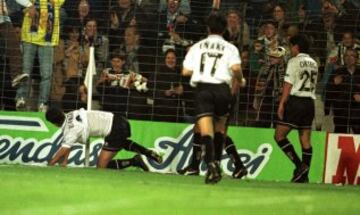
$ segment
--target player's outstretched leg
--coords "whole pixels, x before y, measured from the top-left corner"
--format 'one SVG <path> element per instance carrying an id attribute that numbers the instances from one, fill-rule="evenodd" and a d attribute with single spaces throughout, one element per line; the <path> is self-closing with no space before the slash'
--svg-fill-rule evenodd
<path id="1" fill-rule="evenodd" d="M 128 159 L 119 159 L 111 160 L 108 164 L 106 168 L 111 169 L 118 169 L 116 170 L 124 169 L 131 166 L 138 167 L 145 171 L 149 171 L 149 169 L 141 157 L 142 156 L 138 154 L 133 157 L 134 158 Z"/>
<path id="2" fill-rule="evenodd" d="M 225 140 L 225 149 L 226 153 L 230 156 L 234 164 L 235 168 L 232 175 L 233 178 L 240 179 L 244 177 L 248 174 L 248 172 L 246 168 L 240 158 L 237 152 L 236 146 L 234 144 L 232 139 L 228 136 L 227 136 Z"/>
<path id="3" fill-rule="evenodd" d="M 193 136 L 193 144 L 192 148 L 193 150 L 191 159 L 190 164 L 186 167 L 177 171 L 179 173 L 177 174 L 186 175 L 199 175 L 199 168 L 201 161 L 201 155 L 202 151 L 200 137 L 201 139 L 201 137 L 200 133 L 195 132 Z"/>
<path id="4" fill-rule="evenodd" d="M 155 161 L 160 164 L 161 162 L 162 164 L 162 157 L 156 152 L 152 150 L 150 150 L 135 142 L 129 139 L 127 139 L 123 144 L 125 150 L 134 152 L 145 155 L 147 157 Z"/>
<path id="5" fill-rule="evenodd" d="M 140 168 L 147 172 L 148 170 L 149 172 L 149 169 L 143 160 L 141 156 L 142 155 L 137 154 L 139 155 L 136 155 L 133 157 L 134 161 L 133 166 L 137 167 L 141 167 Z"/>

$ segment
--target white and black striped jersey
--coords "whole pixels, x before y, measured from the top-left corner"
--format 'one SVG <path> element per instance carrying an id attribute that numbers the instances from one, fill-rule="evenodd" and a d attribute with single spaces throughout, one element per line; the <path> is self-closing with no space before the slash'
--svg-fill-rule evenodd
<path id="1" fill-rule="evenodd" d="M 311 97 L 312 99 L 316 99 L 315 90 L 317 81 L 318 73 L 318 66 L 317 62 L 308 55 L 309 54 L 299 53 L 298 55 L 292 58 L 288 61 L 285 78 L 285 82 L 290 83 L 292 87 L 290 95 L 301 97 Z"/>
<path id="2" fill-rule="evenodd" d="M 230 67 L 236 64 L 241 64 L 239 52 L 237 48 L 232 44 L 224 40 L 221 36 L 217 35 L 210 35 L 205 39 L 201 40 L 192 46 L 187 54 L 183 63 L 183 68 L 193 71 L 193 73 L 190 82 L 191 86 L 195 86 L 199 83 L 211 83 L 215 84 L 226 83 L 231 85 L 231 82 L 233 74 Z"/>
<path id="3" fill-rule="evenodd" d="M 82 108 L 81 109 L 72 111 L 66 114 L 66 118 L 64 123 L 62 127 L 64 139 L 62 143 L 62 147 L 70 147 L 76 143 L 81 143 L 85 144 L 89 137 L 94 137 L 98 136 L 105 137 L 110 133 L 112 125 L 113 119 L 113 114 L 109 112 L 99 111 L 88 111 Z"/>

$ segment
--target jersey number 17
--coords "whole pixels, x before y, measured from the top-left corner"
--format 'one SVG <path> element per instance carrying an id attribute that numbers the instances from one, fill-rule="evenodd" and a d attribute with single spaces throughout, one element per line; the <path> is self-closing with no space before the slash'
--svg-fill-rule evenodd
<path id="1" fill-rule="evenodd" d="M 204 52 L 206 53 L 202 53 L 201 58 L 200 73 L 203 74 L 204 72 L 204 68 L 206 63 L 207 64 L 211 62 L 213 62 L 210 73 L 213 77 L 215 73 L 217 68 L 218 59 L 220 59 L 223 55 L 224 54 L 216 53 L 212 53 Z"/>

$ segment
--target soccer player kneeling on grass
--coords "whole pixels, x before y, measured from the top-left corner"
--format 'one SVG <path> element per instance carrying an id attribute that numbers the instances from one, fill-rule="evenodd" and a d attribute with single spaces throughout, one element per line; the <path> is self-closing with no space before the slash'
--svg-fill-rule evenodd
<path id="1" fill-rule="evenodd" d="M 76 143 L 81 143 L 85 144 L 90 137 L 100 136 L 105 137 L 105 141 L 97 161 L 97 168 L 101 168 L 122 169 L 131 166 L 141 167 L 144 171 L 148 171 L 148 168 L 139 154 L 142 154 L 155 161 L 161 164 L 162 158 L 156 152 L 148 149 L 129 139 L 131 132 L 130 125 L 127 119 L 121 115 L 103 111 L 87 111 L 84 109 L 75 110 L 65 114 L 60 109 L 52 108 L 46 112 L 46 119 L 58 127 L 62 129 L 64 137 L 61 147 L 51 160 L 49 162 L 50 167 L 60 161 L 62 166 L 67 166 L 68 158 L 72 146 Z M 111 159 L 122 149 L 139 153 L 130 159 L 114 160 Z"/>
<path id="2" fill-rule="evenodd" d="M 315 112 L 314 102 L 315 98 L 315 93 L 318 71 L 318 64 L 307 54 L 309 51 L 309 43 L 307 39 L 304 35 L 297 35 L 290 38 L 291 52 L 292 58 L 289 60 L 286 71 L 282 96 L 280 102 L 277 113 L 279 120 L 276 127 L 275 134 L 275 139 L 277 143 L 282 150 L 294 164 L 296 167 L 293 174 L 292 182 L 305 183 L 309 181 L 308 176 L 312 156 L 311 137 L 311 127 Z M 295 151 L 293 146 L 286 137 L 293 128 L 297 129 L 299 133 L 299 137 L 302 149 L 302 161 L 298 156 Z"/>

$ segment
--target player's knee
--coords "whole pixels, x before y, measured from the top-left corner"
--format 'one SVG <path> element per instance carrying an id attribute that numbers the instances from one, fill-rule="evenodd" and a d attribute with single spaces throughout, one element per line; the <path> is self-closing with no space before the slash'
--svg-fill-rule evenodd
<path id="1" fill-rule="evenodd" d="M 109 162 L 107 162 L 104 160 L 99 159 L 97 162 L 97 168 L 99 169 L 106 168 L 108 163 Z"/>
<path id="2" fill-rule="evenodd" d="M 215 128 L 215 132 L 219 132 L 223 134 L 226 132 L 226 123 L 222 124 L 224 123 L 218 123 L 216 124 L 214 130 Z"/>
<path id="3" fill-rule="evenodd" d="M 311 148 L 311 142 L 308 140 L 301 140 L 300 143 L 301 141 L 301 145 L 303 149 L 306 149 Z"/>
<path id="4" fill-rule="evenodd" d="M 274 137 L 274 139 L 277 143 L 282 140 L 283 140 L 287 138 L 283 136 L 278 134 L 275 134 Z"/>

